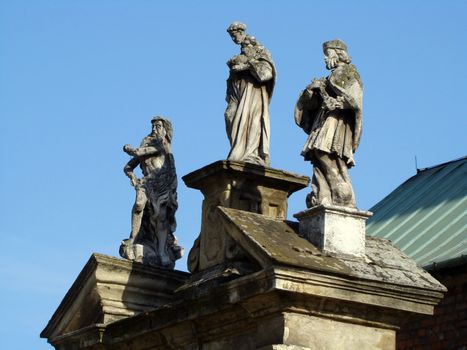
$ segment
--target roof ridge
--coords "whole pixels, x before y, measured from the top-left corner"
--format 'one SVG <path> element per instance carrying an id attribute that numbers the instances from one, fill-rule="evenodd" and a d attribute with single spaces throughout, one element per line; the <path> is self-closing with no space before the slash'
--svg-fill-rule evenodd
<path id="1" fill-rule="evenodd" d="M 442 163 L 432 166 L 419 169 L 417 169 L 417 174 L 424 171 L 433 169 L 439 167 L 445 166 L 452 163 L 464 160 L 467 160 L 467 156 L 464 156 L 453 160 Z"/>

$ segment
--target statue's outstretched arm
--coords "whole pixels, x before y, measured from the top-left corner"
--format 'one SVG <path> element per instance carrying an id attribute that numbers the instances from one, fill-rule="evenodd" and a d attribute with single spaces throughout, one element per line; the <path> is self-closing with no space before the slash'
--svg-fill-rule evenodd
<path id="1" fill-rule="evenodd" d="M 157 155 L 161 153 L 161 151 L 158 147 L 152 146 L 145 146 L 137 148 L 134 148 L 129 145 L 125 145 L 123 149 L 126 153 L 134 157 L 139 157 L 146 156 Z"/>
<path id="2" fill-rule="evenodd" d="M 152 146 L 148 146 L 146 147 L 142 147 L 135 149 L 135 153 L 134 155 L 138 157 L 147 156 L 157 155 L 161 153 L 161 151 L 159 148 Z"/>

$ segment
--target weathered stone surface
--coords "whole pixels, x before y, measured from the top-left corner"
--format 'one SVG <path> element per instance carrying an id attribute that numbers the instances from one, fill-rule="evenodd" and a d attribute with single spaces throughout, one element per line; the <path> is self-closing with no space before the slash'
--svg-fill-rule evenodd
<path id="1" fill-rule="evenodd" d="M 173 300 L 173 293 L 190 275 L 184 272 L 174 271 L 147 266 L 136 263 L 99 254 L 93 254 L 64 298 L 41 335 L 50 339 L 65 334 L 74 332 L 96 324 L 104 325 L 122 318 L 127 318 L 167 303 Z"/>
<path id="2" fill-rule="evenodd" d="M 189 254 L 188 265 L 189 270 L 194 273 L 228 261 L 241 261 L 242 253 L 225 232 L 218 214 L 217 206 L 233 208 L 261 214 L 268 217 L 285 219 L 287 215 L 287 198 L 294 192 L 307 186 L 310 178 L 278 170 L 243 162 L 225 161 L 218 161 L 184 176 L 183 179 L 188 187 L 201 190 L 204 196 L 202 212 L 201 232 Z"/>
<path id="3" fill-rule="evenodd" d="M 308 347 L 304 347 L 292 345 L 274 344 L 276 345 L 270 345 L 256 349 L 259 350 L 312 350 L 312 349 Z"/>
<path id="4" fill-rule="evenodd" d="M 294 313 L 287 313 L 285 316 L 285 343 L 302 346 L 306 346 L 310 349 L 323 349 L 344 350 L 353 349 L 358 350 L 395 349 L 395 330 L 352 323 L 341 322 L 331 319 Z"/>
<path id="5" fill-rule="evenodd" d="M 327 275 L 333 282 L 326 284 L 323 279 L 315 278 L 321 274 L 314 274 L 288 266 L 281 269 L 275 266 L 216 285 L 208 284 L 199 284 L 174 295 L 174 301 L 162 307 L 105 325 L 99 324 L 48 339 L 58 349 L 103 349 L 107 350 L 180 349 L 220 349 L 224 350 L 283 349 L 393 349 L 395 329 L 416 309 L 406 305 L 404 310 L 398 303 L 372 303 L 367 300 L 380 298 L 385 294 L 388 299 L 394 298 L 396 294 L 383 293 L 391 289 L 389 285 L 380 284 L 380 293 L 376 298 L 373 294 L 377 288 L 361 286 L 352 288 L 347 282 L 352 282 L 352 278 L 337 279 Z M 368 299 L 351 297 L 355 293 L 367 295 Z M 409 292 L 421 294 L 427 292 L 414 288 Z M 310 288 L 297 288 L 302 284 L 308 284 Z M 358 339 L 363 339 L 366 345 L 360 343 Z M 349 338 L 350 333 L 356 337 Z"/>
<path id="6" fill-rule="evenodd" d="M 219 221 L 232 243 L 242 250 L 247 268 L 240 264 L 218 265 L 199 276 L 161 269 L 101 256 L 94 256 L 83 271 L 42 334 L 58 350 L 77 350 L 212 349 L 216 350 L 299 349 L 371 349 L 394 350 L 395 332 L 402 323 L 417 314 L 432 314 L 434 305 L 441 299 L 445 288 L 386 240 L 367 237 L 365 259 L 325 255 L 307 240 L 299 236 L 298 223 L 237 209 L 217 207 Z M 136 269 L 142 276 L 135 279 L 131 277 Z"/>
<path id="7" fill-rule="evenodd" d="M 177 259 L 181 258 L 183 250 L 178 244 L 174 232 L 176 228 L 175 213 L 178 207 L 177 196 L 177 178 L 174 159 L 171 149 L 171 143 L 173 135 L 172 123 L 163 117 L 156 117 L 151 120 L 152 126 L 152 132 L 142 140 L 140 147 L 135 148 L 125 144 L 123 150 L 133 157 L 124 168 L 124 172 L 130 178 L 132 186 L 136 189 L 136 197 L 132 212 L 132 224 L 130 238 L 123 241 L 120 247 L 120 255 L 127 259 L 145 264 L 173 269 Z M 133 171 L 139 165 L 144 176 L 141 180 L 137 178 Z"/>
<path id="8" fill-rule="evenodd" d="M 78 323 L 82 328 L 49 326 L 43 333 L 58 350 L 81 349 L 91 350 L 196 349 L 233 350 L 282 349 L 365 349 L 394 350 L 395 332 L 402 322 L 417 314 L 430 314 L 446 289 L 385 239 L 367 238 L 365 259 L 326 255 L 298 234 L 298 223 L 237 209 L 217 207 L 218 218 L 232 242 L 242 249 L 252 269 L 247 273 L 235 273 L 233 264 L 229 270 L 212 269 L 210 274 L 200 274 L 201 279 L 176 272 L 152 268 L 156 273 L 165 273 L 151 283 L 164 283 L 170 275 L 175 283 L 166 289 L 171 299 L 160 306 L 108 324 L 85 322 Z"/>
<path id="9" fill-rule="evenodd" d="M 347 53 L 346 44 L 339 40 L 331 40 L 323 44 L 326 66 L 331 72 L 328 77 L 316 79 L 301 92 L 295 108 L 295 121 L 309 136 L 301 154 L 313 164 L 314 170 L 312 185 L 313 192 L 307 197 L 307 206 L 311 207 L 319 204 L 355 207 L 355 198 L 348 171 L 355 163 L 353 156 L 359 144 L 362 127 L 362 107 L 363 85 L 359 75 L 354 65 L 350 64 L 351 60 Z"/>
<path id="10" fill-rule="evenodd" d="M 428 273 L 420 267 L 411 259 L 385 239 L 366 236 L 365 259 L 356 259 L 349 256 L 332 256 L 324 254 L 307 240 L 299 236 L 299 231 L 297 223 L 280 220 L 276 220 L 260 215 L 230 208 L 219 208 L 223 218 L 227 219 L 227 232 L 240 246 L 260 263 L 262 268 L 267 268 L 272 265 L 289 266 L 294 266 L 300 271 L 304 270 L 318 272 L 322 275 L 334 275 L 349 278 L 354 284 L 361 282 L 368 286 L 372 285 L 370 281 L 378 282 L 389 285 L 402 286 L 430 291 L 437 291 L 432 295 L 438 295 L 446 289 Z M 427 299 L 432 300 L 431 292 L 427 292 Z M 417 295 L 414 301 L 420 301 L 421 295 Z M 403 288 L 400 292 L 401 298 L 404 292 Z M 408 300 L 412 299 L 408 293 Z M 426 309 L 432 309 L 432 305 Z"/>
<path id="11" fill-rule="evenodd" d="M 352 208 L 320 205 L 298 213 L 294 215 L 299 221 L 299 231 L 300 235 L 308 240 L 315 246 L 326 254 L 343 255 L 348 255 L 358 257 L 364 257 L 365 253 L 365 222 L 373 213 Z"/>
<path id="12" fill-rule="evenodd" d="M 225 114 L 226 131 L 230 141 L 231 149 L 228 156 L 228 160 L 248 162 L 265 166 L 270 165 L 269 149 L 270 125 L 269 106 L 274 87 L 276 73 L 274 64 L 270 52 L 253 37 L 245 33 L 246 25 L 239 22 L 233 22 L 227 30 L 233 41 L 242 47 L 240 54 L 233 57 L 227 62 L 230 74 L 227 83 L 226 100 L 228 104 Z"/>
<path id="13" fill-rule="evenodd" d="M 270 345 L 256 349 L 259 350 L 313 350 L 311 349 L 312 348 L 293 345 L 273 344 L 275 345 Z"/>

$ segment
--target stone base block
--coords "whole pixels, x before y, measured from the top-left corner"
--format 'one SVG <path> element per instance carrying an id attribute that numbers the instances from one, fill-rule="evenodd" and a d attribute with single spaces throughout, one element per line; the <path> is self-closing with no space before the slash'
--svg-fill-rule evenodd
<path id="1" fill-rule="evenodd" d="M 372 216 L 372 212 L 363 211 L 353 208 L 323 205 L 319 205 L 293 215 L 299 220 L 299 232 L 301 236 L 305 238 L 325 253 L 332 255 L 346 255 L 358 257 L 363 257 L 365 254 L 365 221 Z"/>
<path id="2" fill-rule="evenodd" d="M 321 349 L 346 350 L 350 349 L 359 350 L 384 350 L 395 349 L 395 330 L 379 327 L 371 327 L 369 324 L 361 325 L 349 322 L 341 322 L 336 320 L 310 315 L 306 315 L 294 313 L 287 313 L 284 315 L 285 323 L 285 343 L 294 346 L 298 349 Z"/>

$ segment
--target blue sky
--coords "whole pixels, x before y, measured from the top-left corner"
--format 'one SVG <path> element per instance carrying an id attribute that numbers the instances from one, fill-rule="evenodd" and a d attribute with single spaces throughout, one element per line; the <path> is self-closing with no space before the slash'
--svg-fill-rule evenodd
<path id="1" fill-rule="evenodd" d="M 88 1 L 52 0 L 30 1 L 0 1 L 0 146 L 3 162 L 0 185 L 1 213 L 0 297 L 3 312 L 0 327 L 3 349 L 51 349 L 39 334 L 93 251 L 118 257 L 119 242 L 128 236 L 134 192 L 122 170 L 129 157 L 121 151 L 124 144 L 137 145 L 150 130 L 150 118 L 157 114 L 169 117 L 174 125 L 173 149 L 179 177 L 212 162 L 227 157 L 228 145 L 224 125 L 226 61 L 239 50 L 224 31 L 233 20 L 247 22 L 249 32 L 270 50 L 276 63 L 278 76 L 271 107 L 271 166 L 311 176 L 311 166 L 299 156 L 307 136 L 293 122 L 293 108 L 299 93 L 313 78 L 326 75 L 321 48 L 322 41 L 337 38 L 344 40 L 364 82 L 363 138 L 356 156 L 357 165 L 351 172 L 359 208 L 368 209 L 415 172 L 414 156 L 420 168 L 434 165 L 466 155 L 467 1 L 234 1 Z M 177 237 L 187 254 L 200 228 L 201 193 L 186 187 L 180 179 Z M 306 190 L 290 197 L 289 216 L 303 208 Z M 176 268 L 184 270 L 187 262 L 183 258 Z"/>

